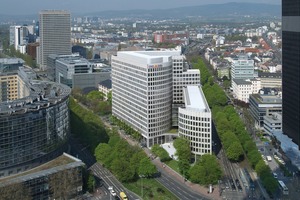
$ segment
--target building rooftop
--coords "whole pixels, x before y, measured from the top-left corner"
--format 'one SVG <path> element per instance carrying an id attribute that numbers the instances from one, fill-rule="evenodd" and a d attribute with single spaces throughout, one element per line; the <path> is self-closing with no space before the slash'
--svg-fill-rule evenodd
<path id="1" fill-rule="evenodd" d="M 186 108 L 190 108 L 195 109 L 199 111 L 205 112 L 209 111 L 209 108 L 203 93 L 201 87 L 199 86 L 188 86 L 182 89 L 184 90 L 185 106 Z"/>
<path id="2" fill-rule="evenodd" d="M 109 89 L 113 88 L 112 87 L 112 83 L 111 79 L 107 79 L 109 80 L 106 80 L 99 82 L 99 85 L 101 85 Z"/>
<path id="3" fill-rule="evenodd" d="M 89 63 L 89 61 L 87 59 L 75 56 L 70 56 L 68 57 L 59 57 L 57 60 L 57 62 L 62 62 L 62 63 L 71 65 L 74 64 L 80 64 L 84 63 L 85 64 Z"/>
<path id="4" fill-rule="evenodd" d="M 35 178 L 55 173 L 62 170 L 77 167 L 86 165 L 82 162 L 82 161 L 68 154 L 64 153 L 62 155 L 44 164 L 34 168 L 26 171 L 22 173 L 17 174 L 6 177 L 0 179 L 0 187 L 6 185 L 8 185 L 14 183 L 22 182 Z"/>
<path id="5" fill-rule="evenodd" d="M 176 50 L 172 51 L 121 51 L 117 52 L 117 58 L 124 61 L 132 62 L 133 60 L 137 63 L 142 64 L 148 64 L 152 65 L 157 64 L 164 62 L 171 62 L 171 57 L 174 56 L 180 56 L 181 52 L 179 51 L 174 51 Z M 127 57 L 129 56 L 133 57 L 131 58 Z M 144 65 L 146 66 L 144 67 L 150 67 L 148 66 Z"/>
<path id="6" fill-rule="evenodd" d="M 15 100 L 2 102 L 0 104 L 0 116 L 10 115 L 21 114 L 32 111 L 36 111 L 40 109 L 49 107 L 58 103 L 64 100 L 70 96 L 71 90 L 68 86 L 54 82 L 46 81 L 31 80 L 25 83 L 28 87 L 30 92 L 29 96 Z"/>
<path id="7" fill-rule="evenodd" d="M 0 64 L 13 64 L 22 63 L 22 64 L 26 62 L 22 59 L 20 58 L 0 58 Z"/>
<path id="8" fill-rule="evenodd" d="M 233 83 L 234 82 L 238 85 L 252 85 L 252 83 L 249 79 L 249 81 L 242 79 L 233 79 Z"/>
<path id="9" fill-rule="evenodd" d="M 282 102 L 282 98 L 276 95 L 268 94 L 264 95 L 266 94 L 253 94 L 251 95 L 258 103 L 263 104 L 280 104 L 281 106 Z"/>

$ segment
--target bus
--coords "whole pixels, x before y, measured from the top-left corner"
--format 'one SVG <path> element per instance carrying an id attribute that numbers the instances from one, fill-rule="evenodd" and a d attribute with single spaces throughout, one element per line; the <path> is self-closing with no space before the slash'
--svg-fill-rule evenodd
<path id="1" fill-rule="evenodd" d="M 288 189 L 284 183 L 283 181 L 279 180 L 278 181 L 280 189 L 281 190 L 283 195 L 289 195 L 289 193 Z"/>

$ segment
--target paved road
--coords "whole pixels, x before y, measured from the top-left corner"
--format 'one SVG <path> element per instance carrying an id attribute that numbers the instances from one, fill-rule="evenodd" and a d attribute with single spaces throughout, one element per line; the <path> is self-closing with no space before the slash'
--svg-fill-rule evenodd
<path id="1" fill-rule="evenodd" d="M 103 167 L 100 163 L 96 162 L 96 161 L 93 155 L 88 151 L 87 147 L 83 147 L 76 139 L 72 137 L 71 140 L 70 145 L 71 143 L 72 154 L 80 159 L 86 164 L 88 169 L 92 171 L 92 172 L 97 178 L 103 182 L 103 186 L 102 190 L 104 191 L 105 196 L 110 198 L 108 188 L 109 186 L 113 186 L 114 191 L 119 195 L 120 192 L 123 191 L 126 193 L 130 200 L 131 199 L 140 199 L 137 195 L 127 190 L 113 175 L 110 171 Z"/>
<path id="2" fill-rule="evenodd" d="M 161 173 L 161 177 L 155 179 L 158 181 L 171 192 L 180 199 L 191 200 L 197 199 L 198 200 L 202 200 L 210 199 L 205 195 L 198 193 L 192 189 L 187 185 L 181 183 L 178 179 L 178 175 L 169 173 L 167 173 L 166 169 L 162 168 L 162 164 L 157 159 L 151 160 L 156 166 Z M 85 155 L 84 157 L 90 165 L 90 169 L 93 171 L 96 176 L 103 179 L 107 186 L 110 184 L 114 187 L 117 193 L 122 190 L 128 193 L 129 199 L 139 199 L 139 197 L 134 197 L 134 194 L 125 189 L 115 178 L 112 174 L 108 175 L 110 172 L 102 167 L 99 163 L 95 163 L 95 158 L 91 155 Z M 124 134 L 122 131 L 118 130 L 119 135 L 123 138 L 127 140 L 130 145 L 138 145 L 140 144 L 129 136 Z M 112 126 L 109 122 L 107 117 L 100 117 L 102 121 L 107 128 L 112 128 Z M 144 151 L 150 156 L 150 150 L 144 147 Z M 88 149 L 83 149 L 86 154 L 90 153 L 86 150 Z M 89 109 L 81 104 L 84 108 Z M 84 163 L 86 161 L 83 159 Z M 81 147 L 84 148 L 86 147 Z"/>

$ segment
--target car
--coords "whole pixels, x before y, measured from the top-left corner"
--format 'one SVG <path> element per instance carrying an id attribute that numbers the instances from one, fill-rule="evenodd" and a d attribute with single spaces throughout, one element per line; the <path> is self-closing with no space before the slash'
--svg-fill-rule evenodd
<path id="1" fill-rule="evenodd" d="M 112 189 L 111 191 L 110 189 L 110 194 L 115 197 L 117 195 L 115 191 Z"/>
<path id="2" fill-rule="evenodd" d="M 277 173 L 273 173 L 273 177 L 277 179 L 278 177 Z"/>

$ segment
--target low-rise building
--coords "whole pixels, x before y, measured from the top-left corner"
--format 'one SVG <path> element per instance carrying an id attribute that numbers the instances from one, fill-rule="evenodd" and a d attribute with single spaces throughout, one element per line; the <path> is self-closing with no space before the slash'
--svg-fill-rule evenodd
<path id="1" fill-rule="evenodd" d="M 74 73 L 75 74 L 85 74 L 92 73 L 92 64 L 87 60 L 83 58 L 73 57 L 67 57 L 65 58 L 60 58 L 56 60 L 55 64 L 56 82 L 61 83 L 67 85 L 72 88 L 72 83 Z"/>
<path id="2" fill-rule="evenodd" d="M 258 77 L 261 81 L 261 87 L 264 88 L 276 88 L 281 89 L 282 87 L 282 74 L 280 73 L 276 73 L 262 72 L 258 72 Z"/>
<path id="3" fill-rule="evenodd" d="M 247 103 L 249 102 L 249 95 L 258 93 L 258 92 L 261 88 L 261 84 L 259 79 L 247 79 L 245 80 L 241 79 L 233 79 L 232 81 L 232 85 L 234 98 Z"/>
<path id="4" fill-rule="evenodd" d="M 35 200 L 46 199 L 55 199 L 63 197 L 67 199 L 71 199 L 76 197 L 82 193 L 83 183 L 83 172 L 85 165 L 82 161 L 68 154 L 64 153 L 62 155 L 44 164 L 30 170 L 15 175 L 7 176 L 9 177 L 0 178 L 0 199 L 31 199 Z"/>
<path id="5" fill-rule="evenodd" d="M 282 98 L 279 96 L 275 94 L 265 93 L 261 92 L 258 94 L 254 94 L 250 95 L 249 102 L 249 106 L 250 112 L 255 122 L 255 126 L 258 128 L 262 128 L 264 123 L 264 116 L 270 116 L 274 113 L 282 113 Z"/>
<path id="6" fill-rule="evenodd" d="M 279 113 L 272 113 L 271 117 L 268 113 L 267 115 L 263 117 L 264 120 L 263 129 L 267 134 L 272 135 L 273 135 L 273 132 L 278 132 L 278 131 L 282 132 L 282 115 Z"/>
<path id="7" fill-rule="evenodd" d="M 112 83 L 111 79 L 109 79 L 99 82 L 98 87 L 99 92 L 101 92 L 105 95 L 104 98 L 106 101 L 108 98 L 108 94 L 112 89 Z"/>

